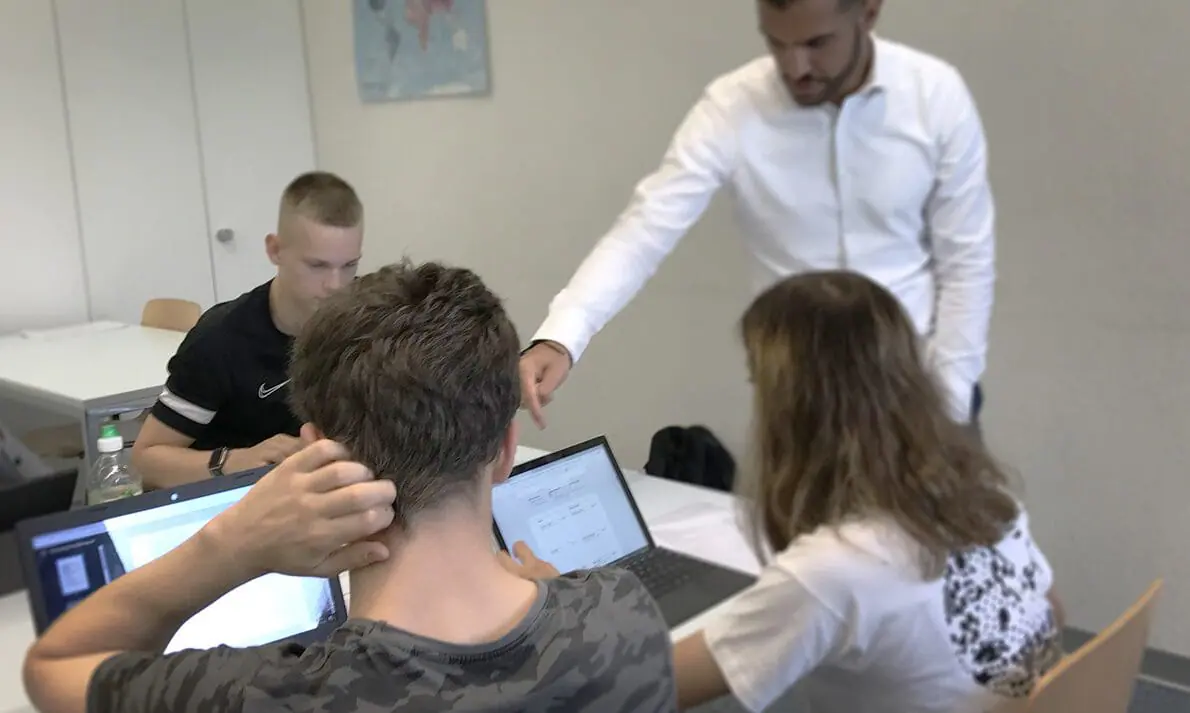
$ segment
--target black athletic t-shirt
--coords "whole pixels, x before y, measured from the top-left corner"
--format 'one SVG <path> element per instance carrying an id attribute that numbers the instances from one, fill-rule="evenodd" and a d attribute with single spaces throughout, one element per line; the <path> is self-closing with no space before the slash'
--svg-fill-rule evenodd
<path id="1" fill-rule="evenodd" d="M 277 329 L 271 315 L 269 303 L 270 281 L 231 301 L 216 305 L 204 313 L 169 362 L 167 383 L 152 412 L 160 422 L 196 440 L 191 447 L 197 450 L 208 450 L 222 446 L 233 448 L 249 447 L 280 433 L 298 435 L 300 424 L 288 406 L 288 362 L 293 339 Z"/>

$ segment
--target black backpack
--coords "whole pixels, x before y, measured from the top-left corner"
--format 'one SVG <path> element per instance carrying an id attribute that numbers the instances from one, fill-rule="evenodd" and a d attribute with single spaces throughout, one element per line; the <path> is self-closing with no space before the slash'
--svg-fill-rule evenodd
<path id="1" fill-rule="evenodd" d="M 703 426 L 668 426 L 655 433 L 651 441 L 648 461 L 643 469 L 647 474 L 727 492 L 732 492 L 736 467 L 734 458 L 711 431 Z"/>

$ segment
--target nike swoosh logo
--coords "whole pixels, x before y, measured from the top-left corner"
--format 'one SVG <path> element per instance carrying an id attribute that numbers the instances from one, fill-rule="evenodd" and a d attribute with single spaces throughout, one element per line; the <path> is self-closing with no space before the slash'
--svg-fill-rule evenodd
<path id="1" fill-rule="evenodd" d="M 270 388 L 267 388 L 263 382 L 258 389 L 258 396 L 261 400 L 266 398 L 289 383 L 290 380 L 286 380 Z"/>

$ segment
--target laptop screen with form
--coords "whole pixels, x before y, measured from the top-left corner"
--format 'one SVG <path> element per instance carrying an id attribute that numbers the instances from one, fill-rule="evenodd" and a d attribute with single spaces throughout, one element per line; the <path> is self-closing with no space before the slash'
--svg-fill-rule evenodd
<path id="1" fill-rule="evenodd" d="M 590 447 L 521 471 L 506 481 L 493 488 L 493 514 L 496 528 L 509 549 L 518 541 L 525 541 L 537 556 L 564 573 L 606 565 L 647 546 L 649 541 L 607 449 L 600 443 Z"/>
<path id="2" fill-rule="evenodd" d="M 103 585 L 175 548 L 247 492 L 251 485 L 239 487 L 91 522 L 33 534 L 29 541 L 45 617 L 49 623 Z M 220 645 L 244 647 L 270 643 L 312 631 L 342 619 L 329 579 L 268 574 L 253 580 L 224 595 L 183 624 L 166 648 L 166 653 L 191 648 L 205 649 Z"/>

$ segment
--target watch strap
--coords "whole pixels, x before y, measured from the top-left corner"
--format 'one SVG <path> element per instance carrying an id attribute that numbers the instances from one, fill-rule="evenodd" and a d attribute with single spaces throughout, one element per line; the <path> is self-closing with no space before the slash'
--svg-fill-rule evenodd
<path id="1" fill-rule="evenodd" d="M 219 447 L 212 450 L 208 465 L 209 473 L 214 477 L 219 477 L 225 474 L 223 469 L 227 459 L 229 451 L 229 447 Z"/>

